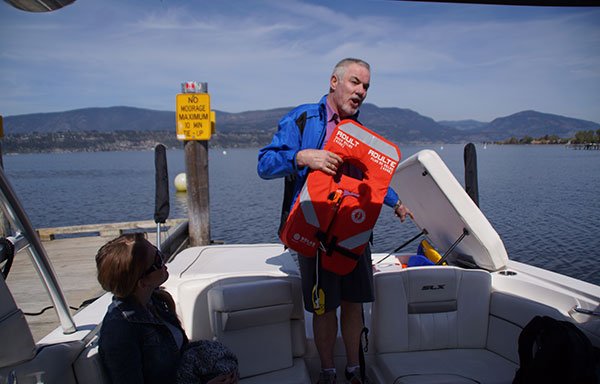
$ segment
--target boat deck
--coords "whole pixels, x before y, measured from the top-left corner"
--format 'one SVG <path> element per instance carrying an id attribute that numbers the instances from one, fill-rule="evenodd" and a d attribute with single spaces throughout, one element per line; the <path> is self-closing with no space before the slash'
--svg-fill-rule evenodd
<path id="1" fill-rule="evenodd" d="M 63 290 L 66 300 L 70 307 L 77 308 L 86 300 L 97 297 L 104 293 L 96 278 L 95 255 L 100 247 L 116 236 L 112 234 L 111 236 L 91 236 L 59 239 L 44 241 L 42 243 L 47 252 Z M 28 252 L 22 251 L 16 255 L 13 265 L 6 281 L 19 307 L 26 313 L 37 313 L 52 305 L 48 294 L 41 282 L 33 265 Z M 55 311 L 51 308 L 37 316 L 26 316 L 36 342 L 60 324 Z M 156 240 L 156 233 L 148 231 L 148 238 L 153 244 Z M 73 308 L 72 313 L 77 312 Z"/>

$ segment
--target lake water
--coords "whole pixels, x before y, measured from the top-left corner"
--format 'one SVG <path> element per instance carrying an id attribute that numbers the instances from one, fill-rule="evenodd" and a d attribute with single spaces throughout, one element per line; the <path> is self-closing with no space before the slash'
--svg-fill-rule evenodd
<path id="1" fill-rule="evenodd" d="M 478 145 L 480 207 L 501 237 L 511 258 L 569 275 L 596 284 L 600 284 L 600 200 L 598 192 L 600 185 L 600 151 L 574 151 L 561 146 L 489 146 L 485 149 Z M 152 220 L 154 211 L 154 155 L 152 151 L 140 152 L 115 152 L 13 155 L 4 157 L 5 170 L 29 215 L 35 228 L 128 221 Z M 256 174 L 257 149 L 211 149 L 209 153 L 209 177 L 211 216 L 211 238 L 229 243 L 277 242 L 276 229 L 278 225 L 282 192 L 282 180 L 263 181 Z M 374 252 L 389 252 L 419 231 L 412 223 L 401 224 L 385 206 L 375 230 Z M 441 147 L 400 146 L 404 159 L 423 148 L 436 149 L 459 181 L 463 183 L 463 145 L 445 145 Z M 177 194 L 171 182 L 171 218 L 187 217 L 185 194 Z M 169 150 L 168 157 L 170 180 L 185 170 L 183 150 Z"/>

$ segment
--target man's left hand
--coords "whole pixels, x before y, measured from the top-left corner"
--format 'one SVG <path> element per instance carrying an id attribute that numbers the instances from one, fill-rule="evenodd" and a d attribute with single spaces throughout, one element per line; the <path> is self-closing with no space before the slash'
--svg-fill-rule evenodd
<path id="1" fill-rule="evenodd" d="M 411 218 L 411 220 L 414 220 L 414 216 L 412 212 L 403 204 L 402 203 L 394 210 L 395 215 L 399 217 L 402 223 L 403 222 L 405 221 L 407 216 Z"/>

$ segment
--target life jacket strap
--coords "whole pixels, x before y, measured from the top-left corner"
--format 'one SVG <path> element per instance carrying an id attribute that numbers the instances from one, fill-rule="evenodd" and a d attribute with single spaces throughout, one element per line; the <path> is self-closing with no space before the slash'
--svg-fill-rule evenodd
<path id="1" fill-rule="evenodd" d="M 337 237 L 333 236 L 329 242 L 327 240 L 327 233 L 321 231 L 317 231 L 316 237 L 320 243 L 320 248 L 324 251 L 326 255 L 331 256 L 335 252 L 336 252 L 355 261 L 358 261 L 362 255 L 360 254 L 354 253 L 338 245 Z"/>

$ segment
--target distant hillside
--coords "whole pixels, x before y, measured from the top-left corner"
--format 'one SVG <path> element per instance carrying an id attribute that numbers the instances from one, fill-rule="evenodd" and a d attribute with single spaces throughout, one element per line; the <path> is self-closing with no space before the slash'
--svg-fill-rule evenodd
<path id="1" fill-rule="evenodd" d="M 372 104 L 364 104 L 361 109 L 359 117 L 362 123 L 386 137 L 394 141 L 401 143 L 434 142 L 459 142 L 463 140 L 464 136 L 461 132 L 454 128 L 443 126 L 437 123 L 432 119 L 409 109 L 391 108 L 380 108 Z"/>
<path id="2" fill-rule="evenodd" d="M 90 108 L 51 113 L 41 113 L 4 117 L 6 151 L 24 152 L 74 150 L 98 150 L 123 149 L 117 142 L 127 136 L 127 146 L 134 148 L 147 145 L 150 137 L 162 137 L 169 141 L 174 140 L 175 122 L 175 112 L 151 110 L 131 107 L 120 106 L 105 108 Z M 502 141 L 514 137 L 518 139 L 528 136 L 538 138 L 547 135 L 555 135 L 564 138 L 571 138 L 579 131 L 600 129 L 600 124 L 563 116 L 532 111 L 525 111 L 498 118 L 489 123 L 467 120 L 437 122 L 410 109 L 392 108 L 381 108 L 371 104 L 364 104 L 361 109 L 360 120 L 365 126 L 398 143 L 409 144 L 442 142 L 447 143 Z M 233 113 L 217 111 L 217 134 L 211 138 L 211 146 L 232 147 L 265 145 L 270 140 L 279 120 L 291 107 Z M 113 135 L 115 140 L 111 140 L 104 134 L 130 132 L 123 136 Z M 144 132 L 155 132 L 160 135 L 145 135 Z M 71 133 L 66 136 L 55 133 Z M 172 141 L 172 145 L 177 145 L 177 141 Z M 105 145 L 106 141 L 113 143 Z"/>
<path id="3" fill-rule="evenodd" d="M 103 132 L 130 131 L 167 131 L 175 129 L 175 112 L 150 110 L 130 107 L 111 107 L 107 108 L 88 108 L 62 112 L 29 114 L 25 115 L 9 116 L 5 118 L 5 131 L 7 135 L 13 134 L 92 131 Z M 372 104 L 365 104 L 361 109 L 360 119 L 363 124 L 398 142 L 416 142 L 461 140 L 462 136 L 457 129 L 440 125 L 433 120 L 408 109 L 392 108 L 380 108 Z M 272 132 L 276 129 L 279 120 L 291 107 L 233 113 L 216 111 L 217 133 L 235 133 Z"/>
<path id="4" fill-rule="evenodd" d="M 267 110 L 247 111 L 238 113 L 216 112 L 217 124 L 217 131 L 230 133 L 235 132 L 272 131 L 277 127 L 278 122 L 284 114 L 288 112 L 293 107 L 285 107 L 283 108 L 279 108 Z M 175 119 L 174 114 L 172 119 Z"/>
<path id="5" fill-rule="evenodd" d="M 480 137 L 486 137 L 492 140 L 504 140 L 512 137 L 519 138 L 526 136 L 537 138 L 546 135 L 554 135 L 564 138 L 569 138 L 574 136 L 577 131 L 596 130 L 600 129 L 600 124 L 589 121 L 581 120 L 568 117 L 528 110 L 517 113 L 512 115 L 495 119 L 484 127 L 476 131 Z"/>
<path id="6" fill-rule="evenodd" d="M 21 134 L 34 132 L 43 133 L 54 132 L 87 131 L 110 132 L 128 130 L 138 131 L 143 130 L 153 131 L 174 129 L 175 112 L 151 110 L 131 107 L 118 106 L 105 108 L 87 108 L 62 112 L 29 114 L 5 117 L 5 134 Z"/>
<path id="7" fill-rule="evenodd" d="M 167 131 L 175 129 L 175 111 L 161 111 L 121 106 L 104 108 L 87 108 L 62 112 L 29 114 L 5 117 L 5 130 L 7 134 L 21 134 L 34 132 L 41 133 L 79 131 L 113 132 L 118 131 Z M 251 111 L 236 113 L 231 113 L 216 111 L 217 122 L 219 131 L 226 132 L 243 132 L 261 130 L 271 130 L 277 126 L 277 121 L 291 108 L 279 108 L 263 111 Z"/>
<path id="8" fill-rule="evenodd" d="M 484 127 L 489 123 L 474 120 L 470 119 L 471 120 L 446 121 L 448 120 L 440 121 L 437 122 L 441 125 L 451 127 L 463 131 L 476 130 Z"/>

